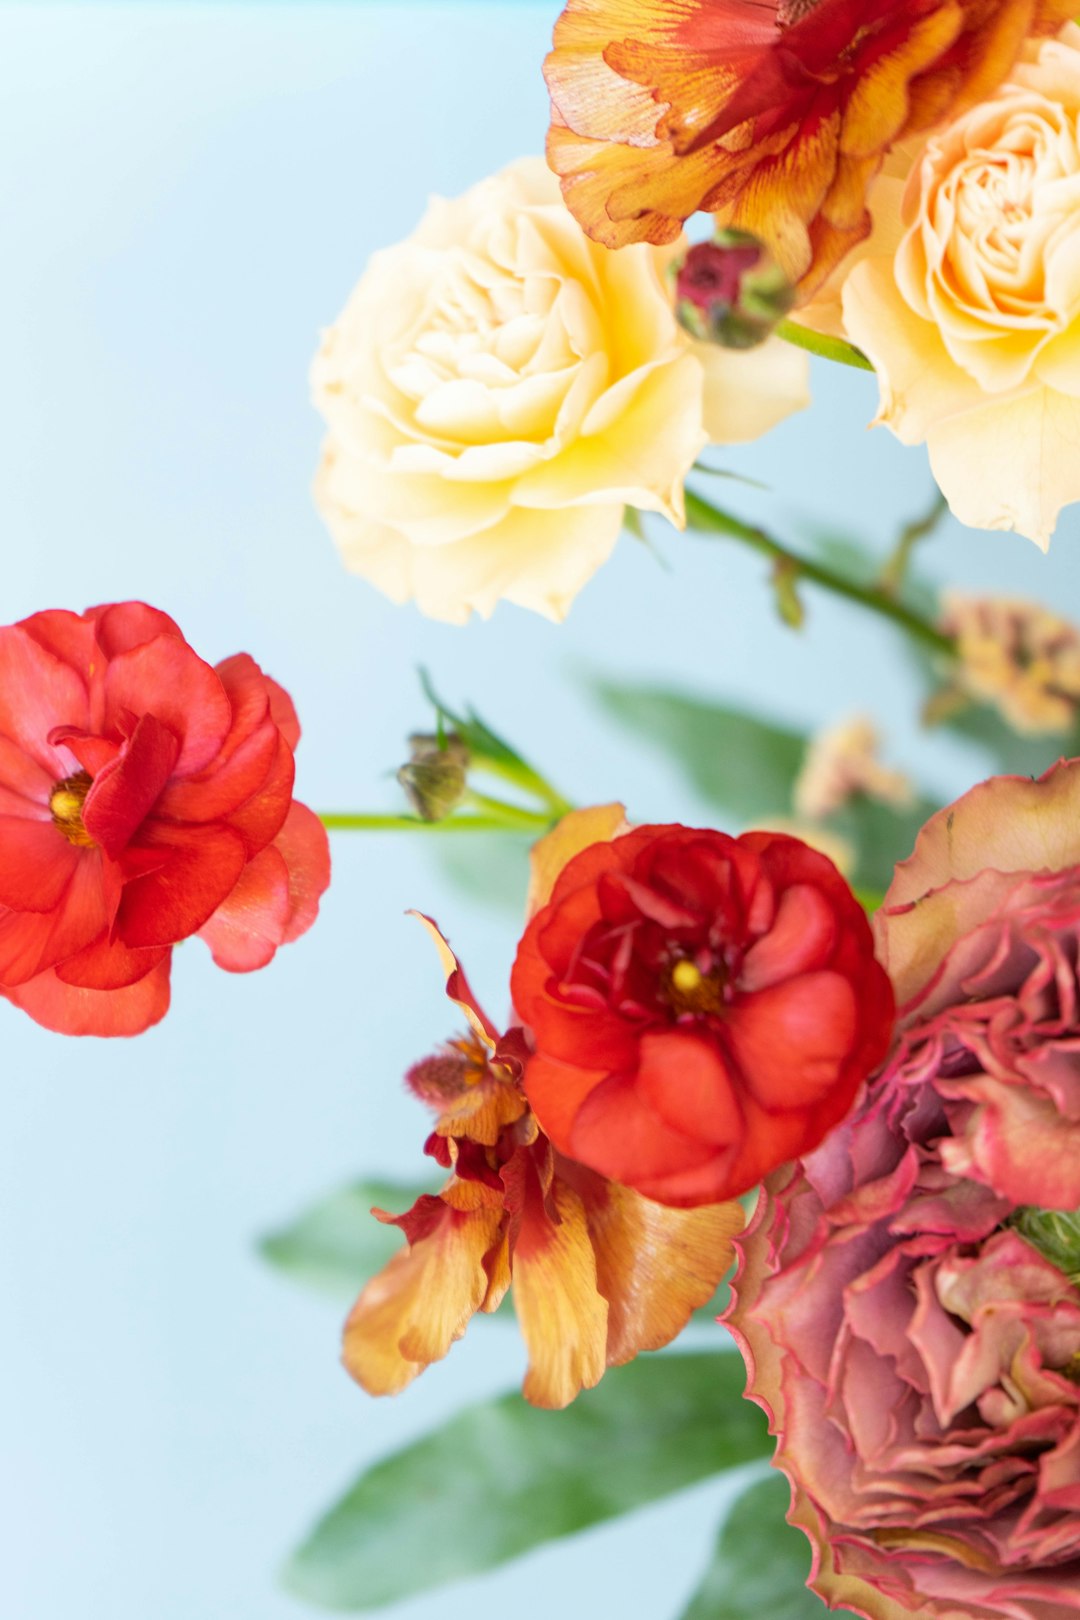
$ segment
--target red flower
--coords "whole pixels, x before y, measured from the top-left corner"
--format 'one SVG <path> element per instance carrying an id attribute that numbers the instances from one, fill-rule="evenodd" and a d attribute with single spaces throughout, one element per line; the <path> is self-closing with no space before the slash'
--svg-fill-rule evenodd
<path id="1" fill-rule="evenodd" d="M 752 832 L 739 838 L 677 826 L 647 826 L 584 850 L 567 864 L 521 940 L 512 978 L 514 1004 L 535 1045 L 524 1087 L 542 1128 L 558 1150 L 656 1200 L 683 1208 L 737 1196 L 777 1165 L 810 1150 L 847 1113 L 862 1081 L 886 1053 L 894 1003 L 887 976 L 874 959 L 870 926 L 850 890 L 828 859 L 790 836 Z"/>
<path id="2" fill-rule="evenodd" d="M 169 616 L 138 602 L 92 608 L 81 616 L 62 610 L 43 612 L 0 630 L 0 992 L 46 1027 L 68 1034 L 131 1035 L 158 1021 L 168 1008 L 171 948 L 198 932 L 221 967 L 242 972 L 266 965 L 278 947 L 309 928 L 330 875 L 326 835 L 314 813 L 291 799 L 299 725 L 289 696 L 244 653 L 211 668 L 196 655 Z"/>

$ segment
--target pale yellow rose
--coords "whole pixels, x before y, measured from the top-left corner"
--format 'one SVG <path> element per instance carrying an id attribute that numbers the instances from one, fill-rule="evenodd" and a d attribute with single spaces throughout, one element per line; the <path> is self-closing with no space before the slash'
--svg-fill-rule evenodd
<path id="1" fill-rule="evenodd" d="M 677 324 L 664 269 L 680 244 L 663 249 L 642 245 L 611 252 L 586 238 L 563 204 L 557 182 L 539 158 L 520 161 L 452 201 L 435 199 L 412 238 L 374 256 L 313 364 L 313 397 L 329 425 L 314 494 L 347 565 L 399 603 L 412 599 L 430 617 L 462 624 L 473 610 L 486 618 L 502 598 L 558 620 L 616 543 L 627 505 L 684 523 L 683 480 L 705 443 L 753 439 L 808 400 L 805 357 L 777 340 L 740 354 L 693 342 Z"/>
<path id="2" fill-rule="evenodd" d="M 895 219 L 895 176 L 885 176 L 870 205 L 880 226 L 881 251 L 864 251 L 843 278 L 842 301 L 845 334 L 869 356 L 880 376 L 882 421 L 905 443 L 927 442 L 933 472 L 957 518 L 977 528 L 1017 530 L 1046 549 L 1061 507 L 1080 498 L 1080 29 L 1070 24 L 1056 40 L 1028 46 L 1010 81 L 989 98 L 932 135 L 911 167 L 902 201 L 903 236 L 894 252 L 888 247 L 890 212 Z"/>

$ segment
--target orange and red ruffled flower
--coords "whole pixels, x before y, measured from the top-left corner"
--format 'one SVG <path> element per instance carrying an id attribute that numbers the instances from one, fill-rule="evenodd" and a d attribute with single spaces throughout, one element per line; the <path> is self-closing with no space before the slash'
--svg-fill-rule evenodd
<path id="1" fill-rule="evenodd" d="M 205 938 L 218 965 L 235 972 L 257 969 L 310 926 L 329 878 L 328 844 L 320 821 L 292 797 L 297 720 L 290 697 L 244 653 L 211 667 L 194 653 L 172 618 L 139 602 L 127 602 L 76 613 L 48 610 L 0 630 L 0 993 L 48 1028 L 69 1034 L 132 1035 L 158 1021 L 168 1008 L 171 947 L 193 933 Z"/>
<path id="2" fill-rule="evenodd" d="M 348 1371 L 371 1394 L 396 1393 L 448 1350 L 477 1311 L 494 1311 L 509 1290 L 530 1355 L 523 1393 L 535 1405 L 560 1408 L 600 1379 L 606 1368 L 668 1343 L 682 1328 L 693 1310 L 710 1299 L 729 1265 L 733 1236 L 744 1224 L 739 1203 L 681 1211 L 666 1209 L 562 1156 L 541 1131 L 522 1090 L 521 1078 L 528 1051 L 521 1029 L 501 1037 L 481 1012 L 449 947 L 429 923 L 447 970 L 447 990 L 469 1021 L 471 1033 L 410 1070 L 409 1085 L 438 1116 L 425 1150 L 452 1174 L 439 1196 L 423 1195 L 404 1216 L 378 1215 L 401 1228 L 408 1243 L 364 1289 L 345 1326 L 344 1359 Z"/>
<path id="3" fill-rule="evenodd" d="M 1009 73 L 1027 36 L 1054 34 L 1074 13 L 1071 0 L 764 0 L 570 0 L 555 28 L 554 47 L 545 69 L 554 107 L 547 153 L 572 211 L 589 234 L 612 248 L 638 241 L 671 242 L 692 213 L 703 209 L 764 239 L 791 280 L 809 293 L 869 230 L 866 193 L 889 146 L 989 94 Z"/>
<path id="4" fill-rule="evenodd" d="M 512 974 L 513 1001 L 533 1045 L 523 1084 L 536 1116 L 557 1150 L 664 1204 L 685 1207 L 736 1197 L 774 1167 L 816 1146 L 847 1113 L 861 1084 L 887 1052 L 895 1007 L 888 977 L 874 958 L 871 932 L 863 910 L 830 860 L 793 837 L 772 833 L 726 834 L 671 825 L 645 826 L 584 849 L 567 863 L 525 931 Z"/>

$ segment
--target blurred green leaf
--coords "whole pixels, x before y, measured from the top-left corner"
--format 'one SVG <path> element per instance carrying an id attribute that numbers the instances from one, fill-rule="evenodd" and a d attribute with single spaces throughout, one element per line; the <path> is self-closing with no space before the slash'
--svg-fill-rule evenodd
<path id="1" fill-rule="evenodd" d="M 261 1239 L 258 1246 L 263 1258 L 297 1282 L 350 1303 L 367 1280 L 379 1270 L 404 1241 L 398 1228 L 379 1223 L 370 1213 L 373 1205 L 398 1214 L 409 1209 L 421 1193 L 438 1189 L 430 1185 L 418 1186 L 371 1179 L 343 1187 L 315 1205 L 288 1226 Z"/>
<path id="2" fill-rule="evenodd" d="M 911 855 L 917 834 L 925 822 L 939 807 L 937 802 L 928 798 L 919 798 L 909 807 L 901 810 L 859 794 L 841 810 L 826 820 L 827 827 L 849 841 L 857 851 L 857 863 L 852 879 L 854 888 L 884 893 L 891 881 L 895 864 Z"/>
<path id="3" fill-rule="evenodd" d="M 1037 777 L 1062 757 L 1074 757 L 1080 753 L 1080 726 L 1059 734 L 1035 736 L 1016 734 L 993 708 L 981 706 L 962 709 L 942 721 L 942 727 L 975 743 L 988 754 L 997 770 L 1007 773 Z"/>
<path id="4" fill-rule="evenodd" d="M 823 1601 L 805 1586 L 810 1567 L 810 1547 L 804 1535 L 784 1521 L 790 1494 L 786 1480 L 777 1474 L 751 1484 L 735 1502 L 720 1531 L 711 1564 L 680 1620 L 825 1620 L 830 1613 Z M 841 1620 L 857 1620 L 849 1611 L 830 1611 Z"/>
<path id="5" fill-rule="evenodd" d="M 472 1408 L 438 1430 L 370 1469 L 317 1526 L 285 1571 L 285 1585 L 296 1597 L 338 1610 L 366 1611 L 505 1563 L 537 1545 L 608 1520 L 725 1469 L 765 1456 L 772 1450 L 761 1411 L 741 1396 L 746 1378 L 740 1356 L 730 1353 L 642 1357 L 612 1372 L 563 1412 L 539 1411 L 514 1394 Z"/>
<path id="6" fill-rule="evenodd" d="M 529 852 L 536 838 L 500 832 L 487 837 L 478 834 L 472 838 L 432 840 L 426 846 L 443 877 L 469 898 L 472 904 L 510 915 L 519 922 L 523 922 L 529 875 Z"/>
<path id="7" fill-rule="evenodd" d="M 706 799 L 732 815 L 748 821 L 764 815 L 786 813 L 806 745 L 805 734 L 747 713 L 675 692 L 598 680 L 590 688 L 609 714 L 678 764 Z"/>

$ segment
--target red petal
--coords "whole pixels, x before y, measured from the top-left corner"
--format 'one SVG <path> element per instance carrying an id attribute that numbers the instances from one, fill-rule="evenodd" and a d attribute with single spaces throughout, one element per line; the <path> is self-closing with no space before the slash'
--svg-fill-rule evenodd
<path id="1" fill-rule="evenodd" d="M 783 1110 L 800 1109 L 823 1098 L 837 1082 L 843 1063 L 853 1048 L 857 1027 L 857 1006 L 851 983 L 834 972 L 823 971 L 788 980 L 737 1002 L 726 1028 L 737 1060 L 752 1093 L 766 1109 Z"/>
<path id="2" fill-rule="evenodd" d="M 200 775 L 172 781 L 159 800 L 158 813 L 165 818 L 191 822 L 201 822 L 231 818 L 257 796 L 259 800 L 259 814 L 249 816 L 254 828 L 256 821 L 276 821 L 258 847 L 268 843 L 280 826 L 288 805 L 292 782 L 291 764 L 285 764 L 286 785 L 270 784 L 271 770 L 278 765 L 277 754 L 280 749 L 289 754 L 272 723 L 267 719 L 216 768 Z"/>
<path id="3" fill-rule="evenodd" d="M 715 1157 L 715 1149 L 666 1124 L 638 1093 L 634 1077 L 625 1074 L 612 1076 L 591 1091 L 579 1109 L 570 1135 L 570 1153 L 588 1166 L 626 1185 L 639 1186 L 644 1180 L 703 1165 Z"/>
<path id="4" fill-rule="evenodd" d="M 68 1035 L 129 1036 L 141 1033 L 163 1017 L 169 1006 L 169 957 L 148 975 L 129 987 L 115 990 L 82 989 L 63 984 L 52 971 L 42 973 L 28 983 L 4 992 L 12 1003 L 26 1012 L 38 1023 L 51 1030 Z"/>
<path id="5" fill-rule="evenodd" d="M 135 948 L 172 944 L 197 932 L 232 891 L 247 861 L 242 839 L 229 828 L 219 825 L 207 827 L 181 827 L 153 821 L 146 823 L 133 850 L 162 857 L 161 867 L 126 884 L 115 922 L 116 936 Z"/>
<path id="6" fill-rule="evenodd" d="M 24 815 L 44 811 L 56 778 L 8 738 L 0 735 L 0 812 Z"/>
<path id="7" fill-rule="evenodd" d="M 138 600 L 117 604 L 105 604 L 89 609 L 84 617 L 93 627 L 98 643 L 108 660 L 163 635 L 186 641 L 180 629 L 170 616 Z"/>
<path id="8" fill-rule="evenodd" d="M 95 779 L 83 806 L 83 823 L 87 831 L 111 858 L 116 858 L 129 842 L 159 798 L 178 758 L 180 745 L 175 735 L 152 714 L 143 714 L 132 735 L 113 761 L 104 767 Z"/>
<path id="9" fill-rule="evenodd" d="M 94 626 L 87 618 L 67 610 L 45 610 L 19 621 L 19 627 L 55 658 L 71 667 L 85 680 L 95 655 L 96 645 Z"/>
<path id="10" fill-rule="evenodd" d="M 8 912 L 0 915 L 0 984 L 7 986 L 26 981 L 83 948 L 111 924 L 115 904 L 118 874 L 97 850 L 69 847 L 74 858 L 69 885 L 55 908 L 48 913 Z"/>
<path id="11" fill-rule="evenodd" d="M 273 844 L 285 861 L 289 878 L 290 911 L 283 942 L 291 942 L 307 931 L 317 916 L 320 898 L 329 885 L 331 873 L 329 841 L 326 830 L 318 817 L 304 804 L 293 802 L 283 827 Z"/>
<path id="12" fill-rule="evenodd" d="M 265 777 L 251 796 L 227 817 L 227 823 L 242 835 L 251 855 L 266 846 L 282 828 L 291 803 L 295 774 L 295 766 L 291 750 L 281 735 L 277 733 L 276 749 Z"/>
<path id="13" fill-rule="evenodd" d="M 300 740 L 301 730 L 296 711 L 291 698 L 281 685 L 268 676 L 264 676 L 269 694 L 271 716 L 288 743 L 291 749 L 295 750 Z"/>
<path id="14" fill-rule="evenodd" d="M 266 679 L 257 663 L 247 654 L 238 654 L 215 665 L 215 670 L 230 700 L 232 719 L 229 735 L 220 751 L 227 758 L 241 742 L 265 720 L 271 720 L 270 699 Z"/>
<path id="15" fill-rule="evenodd" d="M 285 861 L 272 845 L 249 862 L 231 893 L 200 931 L 200 937 L 209 945 L 215 964 L 229 971 L 242 972 L 255 970 L 267 965 L 284 939 L 290 911 L 289 876 Z"/>
<path id="16" fill-rule="evenodd" d="M 79 764 L 94 778 L 119 755 L 121 745 L 114 741 L 91 733 L 82 728 L 66 726 L 54 727 L 49 734 L 48 740 L 51 746 L 66 748 L 74 755 Z"/>
<path id="17" fill-rule="evenodd" d="M 181 739 L 181 750 L 175 768 L 178 774 L 192 774 L 206 767 L 219 751 L 230 729 L 232 707 L 217 674 L 188 646 L 171 635 L 164 635 L 120 654 L 111 661 L 106 672 L 106 730 L 123 729 L 126 713 L 138 716 L 151 712 Z"/>
<path id="18" fill-rule="evenodd" d="M 673 1030 L 646 1034 L 642 1039 L 638 1081 L 639 1094 L 664 1122 L 692 1139 L 718 1148 L 738 1143 L 745 1127 L 734 1081 L 715 1042 L 689 1031 Z"/>
<path id="19" fill-rule="evenodd" d="M 751 991 L 761 990 L 779 981 L 826 964 L 838 932 L 836 911 L 821 890 L 809 884 L 796 884 L 782 893 L 774 920 L 768 933 L 758 940 L 747 953 L 739 977 L 739 988 Z"/>
<path id="20" fill-rule="evenodd" d="M 170 946 L 144 950 L 133 950 L 117 940 L 110 940 L 108 933 L 104 932 L 83 950 L 58 963 L 55 969 L 57 977 L 67 985 L 98 990 L 114 990 L 138 983 L 170 954 Z"/>
<path id="21" fill-rule="evenodd" d="M 1 815 L 0 820 L 0 904 L 17 911 L 50 912 L 58 905 L 70 882 L 80 858 L 80 850 L 70 843 L 52 821 L 19 816 Z"/>
<path id="22" fill-rule="evenodd" d="M 50 775 L 53 782 L 61 780 L 71 771 L 70 756 L 60 755 L 47 742 L 48 733 L 59 724 L 87 725 L 89 718 L 87 685 L 70 665 L 58 659 L 18 625 L 0 629 L 0 731 Z"/>

